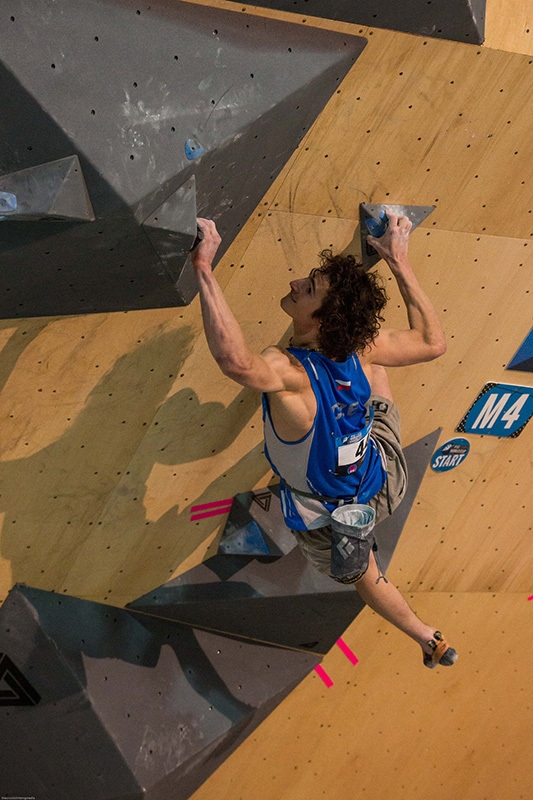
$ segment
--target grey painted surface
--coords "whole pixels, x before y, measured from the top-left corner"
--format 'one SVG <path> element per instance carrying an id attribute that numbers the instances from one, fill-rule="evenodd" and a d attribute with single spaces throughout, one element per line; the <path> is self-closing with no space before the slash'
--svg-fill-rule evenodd
<path id="1" fill-rule="evenodd" d="M 42 800 L 70 800 L 75 785 L 77 800 L 136 800 L 142 797 L 148 800 L 186 800 L 312 669 L 364 607 L 356 592 L 313 570 L 296 546 L 277 559 L 218 555 L 122 609 L 19 585 L 15 586 L 0 609 L 0 766 L 3 795 L 38 797 Z M 376 528 L 382 563 L 388 566 L 439 436 L 438 430 L 405 449 L 411 481 L 405 499 L 394 515 Z"/>
<path id="2" fill-rule="evenodd" d="M 362 25 L 389 29 L 424 36 L 448 39 L 480 45 L 484 39 L 485 17 L 485 0 L 406 0 L 400 3 L 395 0 L 316 0 L 259 0 L 258 5 L 269 8 L 287 11 L 300 14 L 338 20 Z"/>
<path id="3" fill-rule="evenodd" d="M 435 449 L 442 429 L 438 428 L 405 448 L 404 453 L 406 458 L 408 470 L 408 487 L 404 498 L 392 516 L 382 521 L 375 529 L 376 537 L 378 543 L 381 562 L 384 569 L 388 568 L 406 522 Z"/>
<path id="4" fill-rule="evenodd" d="M 0 610 L 0 653 L 6 654 L 15 668 L 41 698 L 31 706 L 3 705 L 1 695 L 18 690 L 10 672 L 5 670 L 0 683 L 1 790 L 4 796 L 34 796 L 40 800 L 72 800 L 74 787 L 76 800 L 132 799 L 185 800 L 317 664 L 319 657 L 219 635 L 130 611 L 18 585 L 12 590 Z"/>
<path id="5" fill-rule="evenodd" d="M 269 555 L 277 557 L 289 552 L 296 546 L 296 541 L 285 524 L 279 499 L 279 483 L 273 486 L 236 495 L 223 533 L 219 545 L 219 552 L 231 555 Z"/>
<path id="6" fill-rule="evenodd" d="M 0 192 L 8 192 L 14 200 L 12 210 L 2 210 L 0 217 L 3 221 L 30 221 L 49 218 L 56 219 L 68 219 L 89 222 L 94 221 L 94 216 L 78 157 L 73 156 L 22 170 L 0 177 Z"/>
<path id="7" fill-rule="evenodd" d="M 154 229 L 143 228 L 167 202 L 176 208 L 177 191 L 195 178 L 197 214 L 215 219 L 223 239 L 218 258 L 225 252 L 366 44 L 362 38 L 185 3 L 156 0 L 142 9 L 132 2 L 6 0 L 0 32 L 0 98 L 4 107 L 0 124 L 0 170 L 5 174 L 78 155 L 96 220 L 91 223 L 0 220 L 0 257 L 2 268 L 0 318 L 94 312 L 183 305 L 192 299 L 198 289 L 184 243 L 177 256 L 161 258 L 161 237 L 154 243 Z M 193 203 L 185 197 L 184 215 L 190 215 Z"/>
<path id="8" fill-rule="evenodd" d="M 275 560 L 242 556 L 216 555 L 196 568 L 133 602 L 129 607 L 170 618 L 285 646 L 322 654 L 327 653 L 364 606 L 352 587 L 342 585 L 319 573 L 306 560 L 296 546 L 287 554 Z"/>
<path id="9" fill-rule="evenodd" d="M 364 606 L 353 587 L 343 585 L 316 571 L 306 560 L 298 547 L 291 548 L 293 538 L 283 525 L 287 541 L 286 554 L 278 558 L 218 554 L 177 578 L 134 601 L 129 607 L 185 622 L 322 654 L 327 653 Z M 381 566 L 386 572 L 421 483 L 440 433 L 437 429 L 404 449 L 409 473 L 409 485 L 403 501 L 393 515 L 375 528 Z"/>

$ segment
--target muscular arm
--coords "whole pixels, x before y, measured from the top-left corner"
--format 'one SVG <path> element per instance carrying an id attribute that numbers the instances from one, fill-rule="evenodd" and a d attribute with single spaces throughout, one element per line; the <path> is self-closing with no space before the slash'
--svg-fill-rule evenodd
<path id="1" fill-rule="evenodd" d="M 421 287 L 409 262 L 407 254 L 408 239 L 412 224 L 407 217 L 399 217 L 389 214 L 389 224 L 386 234 L 378 239 L 369 236 L 368 240 L 387 263 L 396 280 L 407 310 L 409 329 L 404 330 L 390 329 L 382 329 L 365 354 L 365 359 L 372 363 L 384 366 L 403 366 L 431 360 L 441 356 L 446 350 L 445 334 L 433 305 Z"/>
<path id="2" fill-rule="evenodd" d="M 204 329 L 210 351 L 224 374 L 242 385 L 265 392 L 297 391 L 300 379 L 299 372 L 292 366 L 288 357 L 276 347 L 267 348 L 261 355 L 252 353 L 212 271 L 212 262 L 221 240 L 214 223 L 208 220 L 200 219 L 199 224 L 203 232 L 203 239 L 191 255 L 198 281 Z"/>

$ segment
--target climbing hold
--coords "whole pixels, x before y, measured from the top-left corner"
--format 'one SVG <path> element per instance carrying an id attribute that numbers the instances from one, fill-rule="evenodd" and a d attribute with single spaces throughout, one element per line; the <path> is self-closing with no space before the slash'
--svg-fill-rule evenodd
<path id="1" fill-rule="evenodd" d="M 381 211 L 379 215 L 381 222 L 373 218 L 366 219 L 365 223 L 369 233 L 375 238 L 379 238 L 384 235 L 387 229 L 388 225 L 388 219 L 387 215 L 385 211 Z"/>
<path id="2" fill-rule="evenodd" d="M 5 212 L 9 212 L 17 210 L 17 199 L 15 195 L 9 192 L 0 191 L 0 211 Z"/>
<path id="3" fill-rule="evenodd" d="M 384 234 L 388 224 L 388 213 L 400 216 L 407 216 L 412 223 L 412 231 L 435 210 L 435 206 L 418 206 L 383 204 L 368 204 L 360 203 L 360 212 L 361 257 L 364 269 L 369 269 L 380 260 L 380 256 L 367 240 L 369 234 L 377 238 Z"/>
<path id="4" fill-rule="evenodd" d="M 203 146 L 196 140 L 192 138 L 190 138 L 185 141 L 185 153 L 188 160 L 194 160 L 200 157 L 205 151 Z"/>
<path id="5" fill-rule="evenodd" d="M 197 225 L 197 234 L 193 244 L 191 248 L 191 252 L 196 248 L 203 239 L 204 238 L 204 234 L 202 229 L 201 229 L 199 225 Z"/>

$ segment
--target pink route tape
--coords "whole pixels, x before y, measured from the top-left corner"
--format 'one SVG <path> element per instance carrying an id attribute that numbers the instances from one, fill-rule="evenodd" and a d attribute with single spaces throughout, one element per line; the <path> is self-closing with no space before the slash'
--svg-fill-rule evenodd
<path id="1" fill-rule="evenodd" d="M 322 666 L 318 665 L 314 668 L 315 671 L 323 681 L 329 689 L 332 685 L 333 687 L 333 682 L 329 676 L 325 671 Z"/>
<path id="2" fill-rule="evenodd" d="M 191 507 L 191 516 L 190 521 L 200 520 L 205 518 L 228 513 L 231 509 L 233 502 L 233 498 L 228 498 L 228 499 L 217 501 Z M 192 513 L 194 512 L 202 512 L 200 513 Z"/>
<path id="3" fill-rule="evenodd" d="M 353 652 L 343 640 L 342 638 L 339 638 L 336 643 L 337 645 L 346 656 L 350 660 L 352 664 L 357 665 L 359 662 L 359 660 Z"/>
<path id="4" fill-rule="evenodd" d="M 352 664 L 357 665 L 359 660 L 342 638 L 339 638 L 336 643 L 337 645 L 350 661 Z M 329 688 L 333 686 L 333 682 L 322 666 L 319 665 L 315 667 L 315 671 L 327 686 Z"/>
<path id="5" fill-rule="evenodd" d="M 533 595 L 529 597 L 528 596 L 528 601 L 532 601 L 533 599 Z"/>
<path id="6" fill-rule="evenodd" d="M 225 506 L 233 504 L 233 498 L 229 498 L 227 499 L 211 502 L 205 504 L 192 506 L 191 508 L 191 512 L 198 512 L 218 507 L 223 505 Z"/>
<path id="7" fill-rule="evenodd" d="M 192 521 L 223 514 L 227 513 L 231 510 L 231 506 L 226 506 L 228 507 L 223 507 L 217 510 L 206 512 L 199 514 L 192 514 L 190 520 Z"/>

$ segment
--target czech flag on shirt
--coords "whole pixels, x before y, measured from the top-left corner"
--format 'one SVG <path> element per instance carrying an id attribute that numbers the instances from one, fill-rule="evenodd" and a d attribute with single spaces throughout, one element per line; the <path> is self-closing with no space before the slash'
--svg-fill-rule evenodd
<path id="1" fill-rule="evenodd" d="M 348 381 L 336 380 L 336 385 L 337 391 L 343 391 L 350 390 L 351 388 L 351 381 Z"/>

